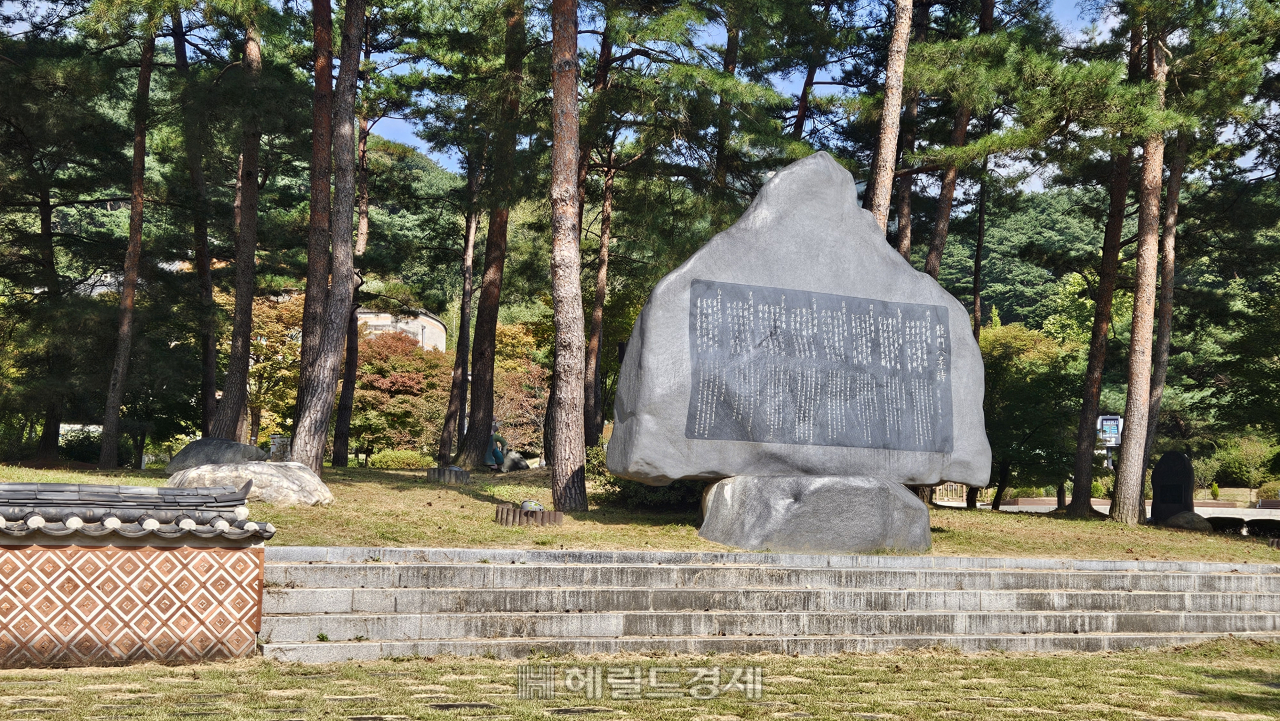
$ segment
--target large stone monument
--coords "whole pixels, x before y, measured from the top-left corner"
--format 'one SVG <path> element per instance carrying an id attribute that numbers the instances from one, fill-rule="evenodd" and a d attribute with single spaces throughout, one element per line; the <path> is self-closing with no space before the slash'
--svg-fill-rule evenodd
<path id="1" fill-rule="evenodd" d="M 923 486 L 949 481 L 979 487 L 987 485 L 991 461 L 982 412 L 983 372 L 980 352 L 971 334 L 966 310 L 931 278 L 915 270 L 888 245 L 869 212 L 859 207 L 853 176 L 821 151 L 774 174 L 742 217 L 658 283 L 635 324 L 624 359 L 615 402 L 616 419 L 606 461 L 612 474 L 651 485 L 665 485 L 677 479 L 727 479 L 755 477 L 738 491 L 709 493 L 703 537 L 738 547 L 815 551 L 925 550 L 929 547 L 927 509 L 921 504 L 911 513 L 897 485 Z M 846 517 L 860 508 L 892 508 L 896 524 L 914 524 L 915 532 L 889 529 L 887 524 L 850 536 Z M 807 527 L 796 537 L 774 532 L 765 547 L 754 521 L 766 522 L 775 528 Z M 826 513 L 830 524 L 825 543 L 812 532 Z M 800 503 L 801 497 L 820 486 L 823 503 Z M 741 522 L 723 522 L 722 517 L 745 516 Z"/>

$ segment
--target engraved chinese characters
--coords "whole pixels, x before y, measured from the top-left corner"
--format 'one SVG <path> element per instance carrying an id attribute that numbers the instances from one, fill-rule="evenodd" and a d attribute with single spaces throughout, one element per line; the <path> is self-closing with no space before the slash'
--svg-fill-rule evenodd
<path id="1" fill-rule="evenodd" d="M 896 302 L 787 289 L 694 279 L 690 282 L 689 331 L 692 383 L 685 428 L 686 438 L 950 453 L 953 444 L 948 309 L 944 306 Z"/>

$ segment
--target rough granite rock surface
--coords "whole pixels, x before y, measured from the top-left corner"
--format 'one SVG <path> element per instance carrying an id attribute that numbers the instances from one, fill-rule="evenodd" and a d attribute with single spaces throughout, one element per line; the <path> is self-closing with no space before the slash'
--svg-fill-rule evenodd
<path id="1" fill-rule="evenodd" d="M 1204 532 L 1213 532 L 1215 527 L 1204 517 L 1192 511 L 1184 511 L 1167 518 L 1158 523 L 1163 527 Z"/>
<path id="2" fill-rule="evenodd" d="M 181 471 L 171 476 L 165 484 L 170 487 L 187 488 L 218 486 L 230 486 L 241 487 L 247 480 L 252 480 L 254 484 L 247 499 L 279 506 L 329 506 L 335 497 L 319 477 L 305 465 L 297 462 L 272 463 L 266 462 L 249 462 L 245 463 L 203 465 Z"/>
<path id="3" fill-rule="evenodd" d="M 230 464 L 266 461 L 270 454 L 255 446 L 219 438 L 202 438 L 191 442 L 178 452 L 166 467 L 166 472 L 171 474 L 194 467 L 213 464 Z"/>
<path id="4" fill-rule="evenodd" d="M 741 549 L 796 553 L 850 554 L 882 551 L 925 552 L 932 548 L 928 510 L 919 497 L 899 483 L 862 477 L 738 476 L 717 482 L 706 495 L 705 520 L 698 534 L 704 539 Z"/>
<path id="5" fill-rule="evenodd" d="M 736 476 L 860 476 L 917 486 L 948 481 L 980 487 L 989 481 L 991 456 L 983 419 L 983 365 L 964 307 L 930 277 L 913 269 L 887 242 L 869 212 L 860 208 L 852 175 L 821 151 L 775 173 L 743 216 L 657 284 L 633 328 L 624 358 L 615 403 L 615 423 L 606 461 L 612 474 L 656 486 L 683 478 L 715 479 Z"/>

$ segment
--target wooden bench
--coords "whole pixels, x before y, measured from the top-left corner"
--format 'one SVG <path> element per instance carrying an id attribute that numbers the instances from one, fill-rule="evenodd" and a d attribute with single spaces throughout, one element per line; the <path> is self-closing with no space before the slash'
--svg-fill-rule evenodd
<path id="1" fill-rule="evenodd" d="M 1257 508 L 1262 509 L 1280 509 L 1280 499 L 1263 499 L 1258 501 L 1258 504 Z"/>

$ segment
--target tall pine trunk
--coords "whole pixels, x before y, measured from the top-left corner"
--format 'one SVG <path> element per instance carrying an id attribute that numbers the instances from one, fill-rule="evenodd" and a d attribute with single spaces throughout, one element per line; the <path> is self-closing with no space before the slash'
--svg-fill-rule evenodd
<path id="1" fill-rule="evenodd" d="M 353 298 L 349 312 L 343 368 L 342 384 L 337 409 L 335 424 L 332 459 L 331 463 L 332 467 L 347 467 L 349 454 L 350 426 L 354 403 L 354 393 L 359 362 L 359 326 L 356 299 Z"/>
<path id="2" fill-rule="evenodd" d="M 471 469 L 482 466 L 492 432 L 494 371 L 497 321 L 506 253 L 509 210 L 505 208 L 496 208 L 490 211 L 488 232 L 486 239 L 485 267 L 478 301 L 472 351 L 471 396 L 467 428 L 456 463 L 462 468 Z"/>
<path id="3" fill-rule="evenodd" d="M 155 34 L 149 34 L 143 41 L 134 109 L 134 129 L 129 226 L 129 234 L 124 265 L 119 308 L 119 323 L 116 352 L 109 385 L 101 437 L 102 441 L 99 463 L 101 469 L 115 469 L 118 465 L 118 447 L 120 428 L 120 413 L 128 371 L 134 330 L 134 314 L 136 290 L 141 261 L 145 181 L 146 137 L 148 124 L 150 88 L 154 62 Z"/>
<path id="4" fill-rule="evenodd" d="M 958 166 L 948 165 L 944 171 L 938 203 L 934 229 L 925 263 L 925 272 L 935 279 L 938 278 L 944 249 L 948 234 L 954 200 L 955 188 L 958 177 Z M 957 147 L 964 145 L 972 111 L 969 107 L 961 105 L 956 112 L 951 139 L 951 145 Z M 980 8 L 979 23 L 979 35 L 990 34 L 994 28 L 994 0 L 982 0 Z"/>
<path id="5" fill-rule="evenodd" d="M 817 70 L 826 65 L 826 48 L 812 47 L 806 63 L 806 74 L 797 101 L 796 113 L 791 130 L 791 138 L 798 141 L 803 139 L 809 107 L 809 100 L 816 77 Z M 829 20 L 833 2 L 829 0 L 824 4 L 820 24 L 825 25 Z"/>
<path id="6" fill-rule="evenodd" d="M 357 190 L 358 200 L 356 242 L 354 253 L 357 257 L 363 255 L 367 245 L 369 228 L 369 200 L 367 148 L 369 132 L 369 124 L 366 118 L 360 117 L 359 122 L 358 165 L 358 186 Z"/>
<path id="7" fill-rule="evenodd" d="M 976 341 L 980 341 L 982 320 L 982 304 L 981 300 L 982 280 L 982 258 L 986 226 L 988 157 L 984 157 L 982 168 L 982 177 L 980 181 L 978 209 L 978 224 L 973 271 L 973 334 Z"/>
<path id="8" fill-rule="evenodd" d="M 49 188 L 43 188 L 39 202 L 41 249 L 41 261 L 47 300 L 54 301 L 60 300 L 62 296 L 61 280 L 57 265 L 54 236 L 52 197 Z M 60 439 L 60 428 L 64 405 L 64 395 L 56 388 L 47 396 L 42 430 L 35 453 L 35 460 L 53 461 L 57 459 Z M 56 337 L 51 337 L 46 352 L 45 366 L 50 377 L 58 377 L 68 359 L 66 351 Z"/>
<path id="9" fill-rule="evenodd" d="M 353 216 L 355 211 L 357 174 L 355 108 L 361 48 L 365 22 L 365 0 L 348 0 L 345 11 L 342 41 L 342 57 L 334 99 L 333 136 L 335 179 L 331 242 L 332 253 L 331 286 L 324 312 L 322 331 L 313 369 L 314 378 L 299 401 L 300 410 L 293 448 L 293 459 L 303 463 L 317 473 L 321 470 L 329 423 L 333 409 L 338 367 L 346 341 L 348 320 L 355 284 L 353 249 Z"/>
<path id="10" fill-rule="evenodd" d="M 724 189 L 728 183 L 728 143 L 732 130 L 732 117 L 730 100 L 722 95 L 718 102 L 718 115 L 713 173 L 714 183 L 717 188 Z M 732 11 L 726 10 L 726 47 L 723 59 L 722 71 L 727 75 L 735 76 L 738 68 L 741 30 L 730 16 Z"/>
<path id="11" fill-rule="evenodd" d="M 204 149 L 203 145 L 204 127 L 195 103 L 187 94 L 191 80 L 185 33 L 181 10 L 174 10 L 171 19 L 175 57 L 175 68 L 183 83 L 182 109 L 184 150 L 194 196 L 192 231 L 195 267 L 200 291 L 201 313 L 201 427 L 203 436 L 210 436 L 217 403 L 217 341 L 216 314 L 212 290 L 211 262 L 208 238 L 209 209 L 207 187 L 203 169 Z"/>
<path id="12" fill-rule="evenodd" d="M 898 178 L 898 190 L 896 216 L 898 221 L 897 232 L 897 250 L 904 259 L 910 262 L 912 249 L 912 195 L 914 187 L 914 174 L 908 174 Z M 919 93 L 913 91 L 908 98 L 905 114 L 905 126 L 902 138 L 902 148 L 904 156 L 914 151 L 916 127 L 918 120 Z"/>
<path id="13" fill-rule="evenodd" d="M 580 138 L 580 147 L 578 171 L 578 187 L 579 199 L 578 222 L 580 230 L 583 226 L 586 196 L 586 182 L 588 177 L 591 153 L 597 139 L 602 133 L 610 110 L 602 94 L 609 86 L 609 71 L 613 61 L 613 51 L 611 19 L 611 4 L 604 3 L 604 26 L 601 36 L 595 72 L 588 101 L 588 110 Z"/>
<path id="14" fill-rule="evenodd" d="M 48 461 L 56 460 L 58 455 L 60 436 L 60 428 L 63 411 L 63 401 L 61 397 L 56 397 L 49 400 L 46 404 L 41 435 L 36 449 L 35 460 Z"/>
<path id="15" fill-rule="evenodd" d="M 369 227 L 369 199 L 368 140 L 370 133 L 370 123 L 368 118 L 361 114 L 358 119 L 359 123 L 358 158 L 358 208 L 355 256 L 362 256 L 367 246 Z M 363 46 L 365 63 L 371 61 L 373 50 L 368 26 L 366 24 Z M 360 81 L 361 87 L 367 87 L 369 80 L 368 73 L 361 72 Z"/>
<path id="16" fill-rule="evenodd" d="M 923 271 L 935 279 L 939 276 L 942 258 L 949 232 L 949 225 L 953 208 L 955 191 L 959 169 L 955 164 L 948 164 L 944 170 L 937 204 L 935 223 Z M 956 110 L 950 142 L 953 147 L 959 147 L 964 145 L 970 118 L 970 109 L 962 106 Z"/>
<path id="17" fill-rule="evenodd" d="M 1089 350 L 1082 394 L 1082 407 L 1077 431 L 1072 498 L 1066 510 L 1070 517 L 1084 518 L 1095 514 L 1091 503 L 1094 459 L 1102 381 L 1112 317 L 1112 309 L 1117 277 L 1132 165 L 1132 150 L 1112 153 L 1109 183 L 1109 206 L 1105 228 Z M 1140 50 L 1142 43 L 1141 29 L 1131 30 L 1128 75 L 1131 82 L 1140 81 L 1142 72 Z"/>
<path id="18" fill-rule="evenodd" d="M 215 437 L 239 440 L 237 429 L 246 404 L 253 322 L 253 303 L 256 286 L 256 255 L 259 195 L 258 179 L 261 130 L 256 107 L 251 107 L 243 121 L 241 163 L 239 182 L 241 193 L 239 228 L 235 245 L 236 268 L 234 316 L 231 343 L 222 397 L 210 432 Z M 245 55 L 243 65 L 249 80 L 251 106 L 259 101 L 256 90 L 262 71 L 260 40 L 256 25 L 251 21 L 246 29 Z"/>
<path id="19" fill-rule="evenodd" d="M 552 247 L 551 273 L 556 352 L 554 381 L 556 389 L 552 418 L 555 429 L 551 477 L 554 506 L 559 511 L 585 510 L 587 506 L 585 483 L 585 458 L 583 404 L 584 348 L 580 266 L 577 171 L 579 160 L 578 59 L 577 35 L 578 31 L 577 0 L 552 0 L 552 115 L 553 141 L 551 165 Z"/>
<path id="20" fill-rule="evenodd" d="M 597 445 L 603 426 L 603 414 L 601 388 L 599 374 L 604 295 L 607 280 L 608 242 L 612 205 L 614 148 L 615 136 L 610 136 L 606 161 L 610 167 L 606 171 L 603 205 L 601 213 L 601 249 L 597 264 L 596 295 L 587 345 L 584 373 L 584 442 L 588 447 Z M 608 102 L 601 96 L 609 88 L 614 49 L 611 38 L 611 6 L 605 5 L 605 25 L 601 40 L 587 114 L 579 141 L 578 178 L 578 227 L 581 234 L 586 198 L 586 183 L 592 149 L 601 135 L 609 114 Z"/>
<path id="21" fill-rule="evenodd" d="M 604 306 L 607 296 L 607 281 L 614 183 L 616 171 L 613 167 L 614 153 L 610 148 L 609 165 L 604 180 L 601 214 L 600 245 L 597 262 L 595 290 L 586 355 L 584 386 L 584 425 L 585 445 L 590 448 L 598 444 L 603 429 L 604 419 L 600 363 L 602 343 Z"/>
<path id="22" fill-rule="evenodd" d="M 248 408 L 248 444 L 256 446 L 259 441 L 259 433 L 261 426 L 261 421 L 262 407 L 250 405 Z"/>
<path id="23" fill-rule="evenodd" d="M 508 0 L 505 10 L 507 25 L 505 41 L 506 88 L 500 123 L 496 135 L 491 175 L 494 179 L 493 198 L 486 241 L 485 266 L 477 308 L 472 347 L 471 406 L 469 410 L 468 426 L 457 460 L 459 466 L 469 469 L 481 466 L 490 441 L 493 418 L 493 394 L 496 329 L 507 246 L 509 209 L 514 200 L 515 153 L 517 140 L 516 124 L 520 114 L 520 93 L 523 82 L 523 62 L 526 52 L 526 27 L 523 0 Z"/>
<path id="24" fill-rule="evenodd" d="M 133 443 L 134 449 L 133 467 L 138 470 L 143 470 L 145 467 L 145 444 L 148 433 L 145 427 L 136 433 L 132 434 L 131 439 Z"/>
<path id="25" fill-rule="evenodd" d="M 306 284 L 305 288 L 298 400 L 308 394 L 307 388 L 315 380 L 314 365 L 318 351 L 328 290 L 331 262 L 330 237 L 332 164 L 333 82 L 333 26 L 330 0 L 312 0 L 314 60 L 311 172 L 310 177 Z"/>
<path id="26" fill-rule="evenodd" d="M 480 209 L 478 205 L 480 153 L 475 150 L 470 150 L 467 163 L 468 181 L 467 187 L 468 199 L 462 265 L 462 278 L 463 282 L 459 313 L 459 325 L 451 383 L 450 398 L 441 437 L 437 461 L 439 466 L 446 466 L 452 459 L 455 440 L 461 431 L 461 420 L 466 417 L 466 395 L 468 386 L 467 371 L 469 363 L 471 340 L 471 322 L 473 283 L 473 260 L 475 240 L 478 229 Z"/>
<path id="27" fill-rule="evenodd" d="M 914 174 L 905 174 L 898 179 L 898 190 L 896 216 L 898 221 L 897 236 L 897 251 L 910 263 L 912 248 L 912 195 L 914 187 Z M 920 95 L 919 90 L 912 90 L 907 96 L 902 133 L 900 137 L 900 155 L 904 158 L 914 152 L 919 123 L 918 119 Z M 927 1 L 913 11 L 912 27 L 912 40 L 916 42 L 924 42 L 927 38 L 931 8 L 931 3 Z"/>
<path id="28" fill-rule="evenodd" d="M 1009 486 L 1010 480 L 1011 463 L 1007 460 L 1002 460 L 998 466 L 997 486 L 993 498 L 991 509 L 994 511 L 999 511 L 1001 507 L 1003 496 Z"/>
<path id="29" fill-rule="evenodd" d="M 1167 375 L 1171 337 L 1176 263 L 1175 242 L 1181 187 L 1187 153 L 1188 139 L 1186 132 L 1179 132 L 1170 167 L 1166 196 L 1164 223 L 1160 243 L 1160 289 L 1157 316 L 1157 329 L 1150 394 L 1147 431 L 1144 446 L 1144 468 L 1149 466 L 1155 441 L 1157 422 Z"/>
<path id="30" fill-rule="evenodd" d="M 1145 512 L 1141 495 L 1145 471 L 1145 451 L 1151 386 L 1152 344 L 1160 221 L 1160 207 L 1165 139 L 1162 132 L 1155 132 L 1146 139 L 1143 149 L 1143 165 L 1139 191 L 1139 211 L 1133 315 L 1129 355 L 1128 384 L 1125 411 L 1125 432 L 1122 437 L 1115 496 L 1110 514 L 1111 520 L 1136 525 Z M 1156 88 L 1159 101 L 1162 106 L 1167 68 L 1161 40 L 1149 26 L 1147 39 L 1149 76 Z"/>
<path id="31" fill-rule="evenodd" d="M 359 359 L 358 289 L 364 283 L 357 272 L 349 311 L 341 388 L 334 424 L 334 438 L 331 465 L 335 467 L 346 467 L 348 463 L 350 430 L 354 401 L 354 392 Z M 368 119 L 362 115 L 358 118 L 357 185 L 357 224 L 354 256 L 361 257 L 367 248 L 369 225 L 368 143 L 370 125 Z M 364 37 L 364 58 L 366 62 L 371 59 L 372 49 L 369 40 L 369 29 L 366 22 Z M 367 74 L 361 73 L 361 85 L 367 85 L 368 79 Z"/>
<path id="32" fill-rule="evenodd" d="M 885 97 L 872 177 L 868 179 L 868 192 L 871 196 L 870 210 L 882 231 L 886 230 L 901 117 L 904 67 L 912 24 L 913 0 L 896 0 L 894 25 L 888 55 L 885 82 Z"/>

